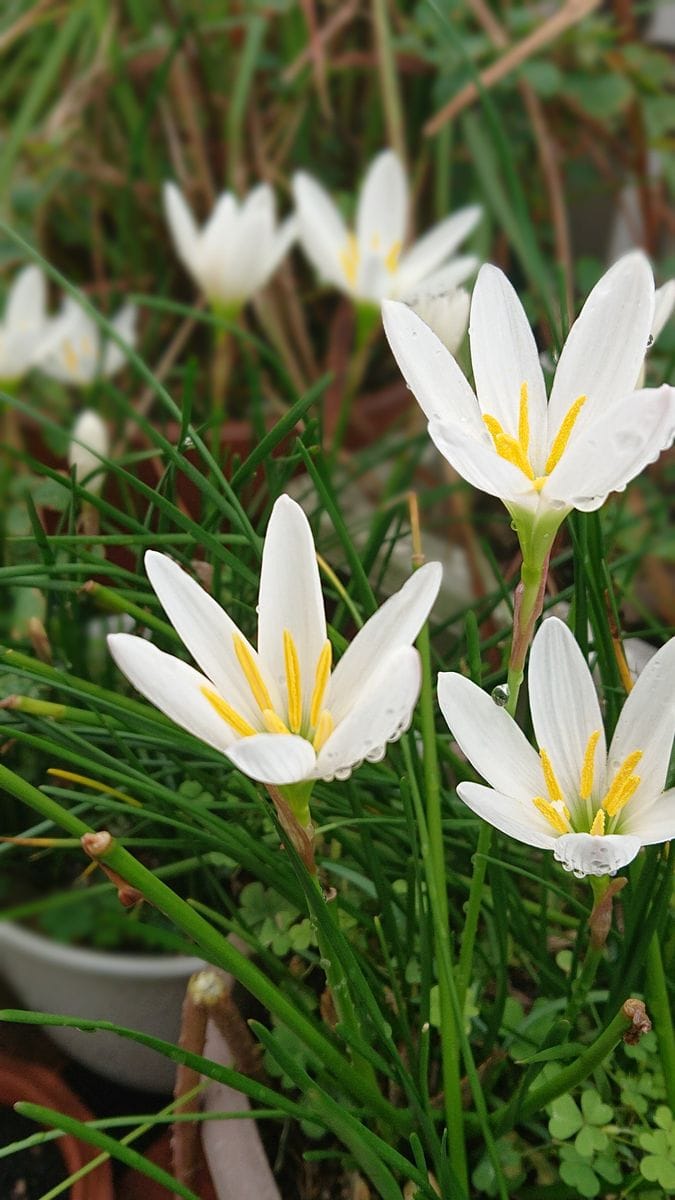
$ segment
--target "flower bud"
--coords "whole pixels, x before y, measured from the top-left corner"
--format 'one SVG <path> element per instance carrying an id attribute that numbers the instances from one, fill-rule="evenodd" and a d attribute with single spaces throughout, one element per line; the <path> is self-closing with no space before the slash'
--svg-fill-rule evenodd
<path id="1" fill-rule="evenodd" d="M 69 467 L 74 469 L 77 482 L 86 484 L 88 490 L 97 493 L 101 490 L 105 468 L 100 459 L 107 457 L 110 449 L 110 443 L 107 427 L 99 415 L 91 410 L 85 410 L 78 417 L 73 427 L 68 452 Z"/>

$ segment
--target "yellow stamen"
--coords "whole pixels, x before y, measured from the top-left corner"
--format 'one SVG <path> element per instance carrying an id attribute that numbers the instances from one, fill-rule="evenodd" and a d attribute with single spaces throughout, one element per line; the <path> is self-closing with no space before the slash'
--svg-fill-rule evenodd
<path id="1" fill-rule="evenodd" d="M 291 731 L 295 733 L 299 732 L 302 721 L 302 697 L 300 667 L 297 649 L 292 635 L 288 630 L 284 630 L 283 638 L 287 693 L 288 722 Z"/>
<path id="2" fill-rule="evenodd" d="M 563 794 L 555 774 L 549 755 L 544 749 L 540 749 L 539 753 L 546 786 L 551 801 L 555 803 L 563 801 Z"/>
<path id="3" fill-rule="evenodd" d="M 312 695 L 309 720 L 312 727 L 317 725 L 325 692 L 330 676 L 332 657 L 332 650 L 331 643 L 327 640 L 322 649 L 317 662 L 314 687 Z"/>
<path id="4" fill-rule="evenodd" d="M 560 460 L 569 440 L 580 411 L 587 399 L 587 395 L 580 395 L 572 404 L 563 419 L 552 445 L 545 467 L 546 476 L 551 473 Z"/>
<path id="5" fill-rule="evenodd" d="M 640 777 L 634 774 L 634 769 L 643 757 L 643 751 L 637 750 L 627 756 L 617 771 L 601 805 L 610 818 L 616 815 L 632 796 L 640 782 Z"/>
<path id="6" fill-rule="evenodd" d="M 206 687 L 201 687 L 201 692 L 222 719 L 237 733 L 243 737 L 255 735 L 257 731 L 235 710 L 214 691 Z"/>
<path id="7" fill-rule="evenodd" d="M 482 419 L 495 442 L 498 436 L 504 436 L 504 431 L 502 425 L 495 417 L 490 414 L 483 414 Z"/>
<path id="8" fill-rule="evenodd" d="M 360 257 L 358 243 L 355 233 L 351 232 L 348 235 L 346 244 L 339 255 L 339 259 L 345 274 L 348 283 L 352 287 L 356 285 Z"/>
<path id="9" fill-rule="evenodd" d="M 317 722 L 312 743 L 313 747 L 318 754 L 332 732 L 334 727 L 334 723 L 330 712 L 325 708 L 321 713 Z"/>
<path id="10" fill-rule="evenodd" d="M 601 809 L 599 809 L 596 814 L 590 829 L 590 834 L 594 836 L 602 836 L 605 832 L 605 812 Z"/>
<path id="11" fill-rule="evenodd" d="M 534 472 L 524 451 L 522 446 L 511 436 L 507 434 L 502 434 L 495 437 L 495 445 L 498 453 L 502 458 L 511 463 L 521 470 L 530 480 L 534 480 Z"/>
<path id="12" fill-rule="evenodd" d="M 564 817 L 550 802 L 541 797 L 535 797 L 532 802 L 538 810 L 549 822 L 558 833 L 564 834 L 569 832 L 569 820 Z"/>
<path id="13" fill-rule="evenodd" d="M 528 403 L 528 383 L 523 381 L 520 391 L 519 421 L 518 430 L 518 440 L 526 456 L 528 452 L 530 433 Z"/>
<path id="14" fill-rule="evenodd" d="M 290 730 L 272 708 L 265 708 L 262 713 L 263 722 L 268 732 L 280 734 L 289 734 Z"/>
<path id="15" fill-rule="evenodd" d="M 63 357 L 67 368 L 71 371 L 76 371 L 78 364 L 78 356 L 73 344 L 70 340 L 66 340 L 63 345 Z"/>
<path id="16" fill-rule="evenodd" d="M 402 247 L 402 242 L 399 240 L 392 244 L 384 260 L 387 271 L 393 274 L 396 271 Z"/>
<path id="17" fill-rule="evenodd" d="M 592 793 L 594 778 L 594 771 L 595 753 L 598 741 L 600 737 L 600 730 L 596 730 L 590 736 L 588 740 L 584 756 L 581 772 L 579 793 L 581 800 L 588 800 Z"/>
<path id="18" fill-rule="evenodd" d="M 265 684 L 258 666 L 253 657 L 251 651 L 241 636 L 234 634 L 233 639 L 235 654 L 245 676 L 255 700 L 261 710 L 272 709 L 273 705 L 269 692 Z"/>

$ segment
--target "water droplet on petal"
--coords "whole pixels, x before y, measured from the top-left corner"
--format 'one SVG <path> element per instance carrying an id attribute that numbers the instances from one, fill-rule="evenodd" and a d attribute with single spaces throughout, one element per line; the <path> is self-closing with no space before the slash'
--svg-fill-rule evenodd
<path id="1" fill-rule="evenodd" d="M 494 688 L 491 694 L 491 698 L 498 707 L 505 707 L 508 703 L 510 696 L 510 690 L 507 684 L 500 684 Z"/>
<path id="2" fill-rule="evenodd" d="M 654 343 L 654 334 L 650 333 L 647 340 L 647 349 L 649 349 Z"/>

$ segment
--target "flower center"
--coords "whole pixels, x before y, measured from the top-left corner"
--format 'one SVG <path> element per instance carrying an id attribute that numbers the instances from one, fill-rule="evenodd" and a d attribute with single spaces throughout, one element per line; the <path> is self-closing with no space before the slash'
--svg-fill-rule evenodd
<path id="1" fill-rule="evenodd" d="M 643 755 L 643 751 L 636 750 L 627 755 L 617 770 L 613 779 L 594 813 L 591 800 L 594 782 L 595 753 L 600 736 L 600 730 L 596 730 L 589 736 L 584 755 L 580 776 L 578 795 L 586 804 L 586 830 L 576 827 L 580 822 L 573 822 L 550 758 L 543 747 L 539 752 L 548 798 L 541 796 L 534 797 L 532 803 L 558 834 L 589 831 L 591 835 L 600 836 L 605 834 L 608 822 L 611 830 L 611 824 L 629 801 L 639 786 L 641 777 L 634 772 Z"/>
<path id="2" fill-rule="evenodd" d="M 360 253 L 357 239 L 355 233 L 349 232 L 346 243 L 339 255 L 339 259 L 348 283 L 352 288 L 356 285 L 360 258 Z"/>
<path id="3" fill-rule="evenodd" d="M 259 667 L 248 645 L 240 635 L 234 633 L 233 640 L 235 654 L 260 713 L 261 724 L 266 733 L 297 734 L 310 741 L 317 754 L 333 731 L 334 725 L 330 711 L 322 706 L 331 673 L 332 649 L 328 639 L 324 644 L 317 660 L 307 719 L 303 712 L 303 691 L 298 651 L 294 638 L 288 630 L 283 631 L 284 662 L 287 700 L 285 719 L 275 710 L 272 699 Z M 211 688 L 202 687 L 202 693 L 222 719 L 241 737 L 253 736 L 262 730 L 256 728 Z"/>
<path id="4" fill-rule="evenodd" d="M 529 457 L 530 432 L 528 398 L 528 386 L 525 382 L 521 385 L 519 407 L 518 438 L 506 433 L 498 419 L 489 414 L 484 414 L 482 418 L 493 439 L 494 446 L 499 456 L 516 466 L 530 480 L 535 491 L 540 493 L 547 478 L 558 464 L 566 447 L 580 411 L 587 399 L 587 395 L 580 395 L 572 404 L 565 415 L 554 439 L 544 467 L 544 475 L 536 476 Z"/>

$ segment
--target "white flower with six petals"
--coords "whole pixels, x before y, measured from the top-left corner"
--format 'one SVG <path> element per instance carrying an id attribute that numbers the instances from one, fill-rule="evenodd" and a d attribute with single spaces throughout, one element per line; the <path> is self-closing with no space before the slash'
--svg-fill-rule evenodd
<path id="1" fill-rule="evenodd" d="M 464 754 L 490 786 L 464 781 L 457 786 L 458 796 L 473 812 L 506 834 L 530 846 L 551 849 L 559 863 L 580 877 L 610 875 L 634 859 L 641 846 L 665 842 L 675 836 L 675 788 L 664 792 L 675 728 L 675 637 L 662 647 L 644 667 L 625 703 L 608 751 L 593 677 L 570 630 L 556 617 L 543 621 L 533 643 L 528 675 L 531 717 L 540 752 L 536 753 L 515 721 L 486 692 L 458 673 L 440 673 L 438 681 L 439 703 L 448 726 Z"/>
<path id="2" fill-rule="evenodd" d="M 60 313 L 50 319 L 48 331 L 36 357 L 36 365 L 43 373 L 64 383 L 84 387 L 88 386 L 99 378 L 112 376 L 126 365 L 127 358 L 120 346 L 106 338 L 93 318 L 70 296 L 65 296 Z M 111 318 L 110 323 L 118 335 L 133 349 L 137 340 L 136 326 L 137 310 L 133 304 L 126 304 Z"/>
<path id="3" fill-rule="evenodd" d="M 20 271 L 8 290 L 3 319 L 0 323 L 0 381 L 5 384 L 15 382 L 28 372 L 34 364 L 42 341 L 48 328 L 48 319 L 46 311 L 46 281 L 42 272 L 36 265 L 30 265 Z"/>
<path id="4" fill-rule="evenodd" d="M 421 673 L 418 651 L 412 645 L 430 611 L 440 586 L 441 568 L 436 562 L 422 566 L 363 626 L 331 673 L 332 658 L 312 532 L 303 510 L 286 495 L 274 504 L 263 549 L 258 610 L 258 646 L 255 650 L 224 610 L 170 558 L 150 550 L 145 559 L 148 576 L 171 622 L 204 674 L 144 639 L 120 633 L 107 639 L 116 663 L 139 692 L 182 727 L 225 754 L 235 766 L 257 781 L 280 786 L 322 779 L 345 778 L 364 760 L 380 761 L 387 745 L 408 727 L 420 689 Z"/>

